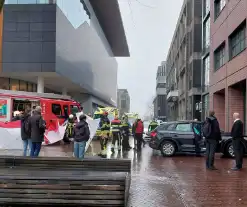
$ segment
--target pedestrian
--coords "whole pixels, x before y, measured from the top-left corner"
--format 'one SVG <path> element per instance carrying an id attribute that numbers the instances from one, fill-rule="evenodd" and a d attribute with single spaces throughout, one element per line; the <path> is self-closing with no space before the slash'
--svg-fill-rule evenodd
<path id="1" fill-rule="evenodd" d="M 24 113 L 20 118 L 21 118 L 21 136 L 23 143 L 23 156 L 27 156 L 27 151 L 29 148 L 29 155 L 31 151 L 31 149 L 30 151 L 32 145 L 31 138 L 31 130 L 29 126 L 30 117 L 31 115 L 31 111 L 30 109 L 26 109 Z"/>
<path id="2" fill-rule="evenodd" d="M 117 118 L 119 117 L 115 116 L 114 120 L 111 121 L 111 125 L 112 137 L 113 137 L 111 149 L 112 153 L 116 152 L 115 151 L 115 145 L 117 141 L 118 144 L 118 151 L 121 151 L 121 137 L 120 133 L 121 125 L 121 121 Z"/>
<path id="3" fill-rule="evenodd" d="M 233 116 L 234 121 L 231 132 L 232 141 L 235 158 L 236 165 L 231 169 L 235 171 L 240 170 L 242 169 L 244 152 L 244 148 L 242 143 L 243 135 L 243 123 L 240 119 L 239 113 L 234 113 Z"/>
<path id="4" fill-rule="evenodd" d="M 206 139 L 206 168 L 209 170 L 217 170 L 214 165 L 214 159 L 216 150 L 220 140 L 221 140 L 221 133 L 218 120 L 217 119 L 215 116 L 215 112 L 214 111 L 210 111 L 209 114 L 209 116 L 207 117 L 203 126 L 203 135 Z"/>
<path id="5" fill-rule="evenodd" d="M 33 114 L 30 118 L 29 125 L 31 133 L 31 138 L 32 144 L 30 157 L 38 157 L 40 152 L 42 143 L 44 140 L 44 135 L 46 128 L 46 124 L 41 114 L 41 108 L 40 106 L 36 106 L 35 111 L 34 109 Z"/>
<path id="6" fill-rule="evenodd" d="M 110 133 L 110 121 L 108 117 L 108 112 L 104 112 L 104 113 L 101 118 L 99 125 L 101 132 L 100 139 L 101 151 L 98 155 L 102 157 L 102 158 L 106 158 L 107 156 L 107 145 Z"/>
<path id="7" fill-rule="evenodd" d="M 74 156 L 79 159 L 83 159 L 84 157 L 86 144 L 90 137 L 90 132 L 88 124 L 86 121 L 86 116 L 84 115 L 80 115 L 79 120 L 79 122 L 75 125 L 74 130 Z"/>
<path id="8" fill-rule="evenodd" d="M 200 143 L 202 139 L 201 132 L 201 124 L 197 122 L 199 121 L 196 119 L 194 119 L 193 128 L 195 138 L 194 140 L 195 148 L 195 152 L 197 157 L 201 157 L 201 150 Z"/>
<path id="9" fill-rule="evenodd" d="M 135 136 L 137 143 L 137 151 L 141 151 L 141 146 L 143 142 L 143 136 L 144 126 L 142 120 L 139 118 L 138 118 L 135 124 Z"/>

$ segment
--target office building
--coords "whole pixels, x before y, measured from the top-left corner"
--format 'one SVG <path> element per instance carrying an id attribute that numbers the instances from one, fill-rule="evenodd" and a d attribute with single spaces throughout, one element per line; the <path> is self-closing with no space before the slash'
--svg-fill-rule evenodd
<path id="1" fill-rule="evenodd" d="M 209 87 L 210 67 L 210 20 L 211 22 L 210 13 L 210 0 L 203 0 L 202 5 L 202 35 L 202 68 L 202 89 L 202 101 L 200 105 L 199 106 L 201 113 L 201 119 L 204 120 L 208 116 L 209 110 Z"/>
<path id="2" fill-rule="evenodd" d="M 164 60 L 158 68 L 156 76 L 156 95 L 153 102 L 154 110 L 154 118 L 165 121 L 167 117 L 167 104 L 166 81 L 166 63 Z"/>
<path id="3" fill-rule="evenodd" d="M 120 116 L 121 116 L 125 113 L 129 113 L 130 111 L 130 97 L 127 89 L 118 89 L 117 96 L 117 106 L 119 110 Z"/>
<path id="4" fill-rule="evenodd" d="M 166 64 L 167 62 L 167 89 L 168 111 L 169 112 L 168 119 L 171 120 L 179 120 L 192 119 L 196 118 L 200 119 L 201 113 L 199 107 L 201 100 L 201 67 L 202 35 L 202 0 L 184 0 L 184 2 L 179 17 L 174 34 L 167 57 Z"/>
<path id="5" fill-rule="evenodd" d="M 246 36 L 247 0 L 241 0 L 235 1 L 231 0 L 211 0 L 211 6 L 210 10 L 211 16 L 211 35 L 210 58 L 211 62 L 210 81 L 210 109 L 214 110 L 219 121 L 221 128 L 226 131 L 230 131 L 233 123 L 233 113 L 236 112 L 240 113 L 240 118 L 245 122 L 245 132 L 246 130 L 246 97 L 247 63 Z"/>
<path id="6" fill-rule="evenodd" d="M 50 92 L 69 95 L 74 99 L 82 103 L 86 113 L 93 113 L 97 106 L 117 106 L 117 66 L 116 56 L 129 56 L 129 52 L 122 21 L 119 6 L 117 0 L 106 1 L 100 0 L 6 0 L 1 16 L 0 29 L 1 38 L 0 43 L 1 61 L 0 74 L 1 78 L 0 83 L 0 89 L 39 92 Z"/>

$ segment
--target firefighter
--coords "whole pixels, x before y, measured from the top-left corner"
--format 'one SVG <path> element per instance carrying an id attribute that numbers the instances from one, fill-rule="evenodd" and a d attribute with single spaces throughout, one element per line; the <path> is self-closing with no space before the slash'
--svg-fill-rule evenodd
<path id="1" fill-rule="evenodd" d="M 66 143 L 70 143 L 70 142 L 73 137 L 73 132 L 75 123 L 74 119 L 74 115 L 72 114 L 70 114 L 68 119 L 68 123 L 66 127 L 65 134 L 65 135 L 63 139 L 64 142 Z"/>
<path id="2" fill-rule="evenodd" d="M 121 136 L 120 132 L 121 126 L 121 122 L 118 118 L 117 115 L 114 120 L 111 123 L 111 127 L 112 135 L 113 137 L 111 150 L 113 154 L 116 151 L 114 150 L 116 141 L 118 142 L 118 151 L 121 151 Z"/>
<path id="3" fill-rule="evenodd" d="M 158 125 L 158 121 L 157 123 L 154 118 L 149 125 L 148 128 L 148 132 L 150 132 L 154 130 Z"/>
<path id="4" fill-rule="evenodd" d="M 130 124 L 128 122 L 128 118 L 127 116 L 123 118 L 122 125 L 121 129 L 123 138 L 122 145 L 123 151 L 129 151 L 131 148 L 129 144 L 129 140 L 130 128 Z"/>
<path id="5" fill-rule="evenodd" d="M 101 118 L 99 125 L 101 131 L 100 142 L 101 148 L 101 152 L 99 154 L 102 158 L 106 158 L 107 156 L 107 143 L 109 138 L 110 130 L 110 122 L 108 116 L 108 112 L 104 112 L 103 116 Z"/>

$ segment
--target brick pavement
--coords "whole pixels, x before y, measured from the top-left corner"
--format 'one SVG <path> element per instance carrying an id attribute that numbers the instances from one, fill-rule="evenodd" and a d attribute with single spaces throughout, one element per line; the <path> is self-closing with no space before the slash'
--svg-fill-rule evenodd
<path id="1" fill-rule="evenodd" d="M 114 154 L 112 157 L 120 158 L 122 157 L 132 159 L 132 180 L 130 192 L 129 207 L 247 207 L 247 192 L 246 194 L 247 184 L 247 160 L 245 159 L 244 167 L 246 167 L 242 172 L 232 172 L 229 170 L 233 164 L 233 160 L 220 158 L 218 154 L 216 161 L 216 165 L 219 169 L 219 171 L 206 171 L 205 168 L 204 157 L 200 158 L 192 156 L 178 156 L 170 158 L 165 158 L 154 152 L 146 145 L 141 154 L 134 153 L 133 149 L 127 153 Z M 44 147 L 41 156 L 72 156 L 72 146 L 51 146 L 47 147 Z M 93 148 L 89 152 L 87 156 L 94 156 L 99 148 L 98 142 L 93 142 Z M 108 157 L 111 157 L 109 150 Z"/>

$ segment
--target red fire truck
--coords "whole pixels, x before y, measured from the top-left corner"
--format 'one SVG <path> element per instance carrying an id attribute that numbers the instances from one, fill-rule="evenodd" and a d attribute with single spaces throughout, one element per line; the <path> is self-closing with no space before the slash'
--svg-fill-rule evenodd
<path id="1" fill-rule="evenodd" d="M 67 119 L 70 114 L 75 114 L 82 110 L 80 103 L 73 100 L 68 96 L 54 94 L 46 93 L 38 93 L 28 92 L 16 91 L 0 90 L 0 121 L 4 122 L 13 120 L 12 119 L 15 111 L 23 112 L 28 107 L 32 109 L 36 106 L 41 106 L 42 110 L 42 115 L 47 123 L 48 124 L 59 121 L 59 124 L 63 124 L 63 122 Z"/>

